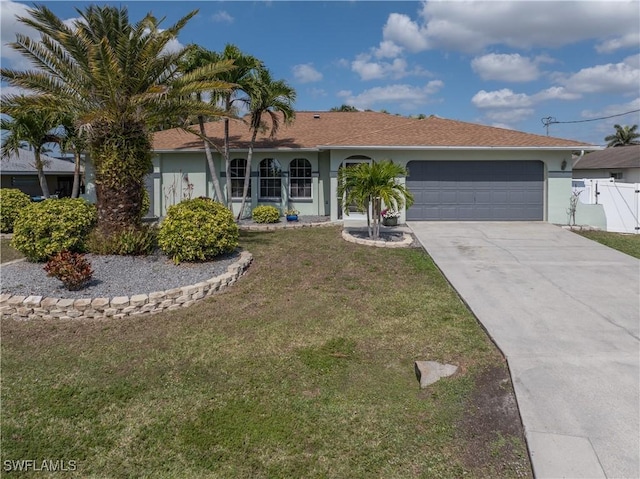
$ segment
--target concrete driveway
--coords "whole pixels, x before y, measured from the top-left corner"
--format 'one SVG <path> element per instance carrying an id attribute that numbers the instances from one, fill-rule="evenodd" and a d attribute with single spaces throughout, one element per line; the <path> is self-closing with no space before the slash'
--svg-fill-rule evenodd
<path id="1" fill-rule="evenodd" d="M 410 228 L 507 357 L 524 426 L 536 478 L 640 478 L 640 261 L 553 225 L 540 222 L 408 222 Z"/>

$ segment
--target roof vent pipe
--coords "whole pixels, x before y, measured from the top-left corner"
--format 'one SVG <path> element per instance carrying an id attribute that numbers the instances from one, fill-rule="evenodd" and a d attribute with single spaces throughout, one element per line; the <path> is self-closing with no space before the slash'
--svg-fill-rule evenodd
<path id="1" fill-rule="evenodd" d="M 320 117 L 320 115 L 318 114 L 314 114 L 313 118 L 315 119 L 319 119 Z"/>

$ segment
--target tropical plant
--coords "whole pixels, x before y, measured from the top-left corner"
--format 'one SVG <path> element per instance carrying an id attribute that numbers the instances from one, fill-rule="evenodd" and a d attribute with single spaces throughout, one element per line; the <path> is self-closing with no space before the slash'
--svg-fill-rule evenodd
<path id="1" fill-rule="evenodd" d="M 93 274 L 90 263 L 83 254 L 66 251 L 61 251 L 50 258 L 44 268 L 48 276 L 58 278 L 68 290 L 73 291 L 80 290 L 91 281 Z"/>
<path id="2" fill-rule="evenodd" d="M 161 28 L 161 22 L 150 13 L 137 23 L 130 23 L 126 7 L 89 5 L 85 10 L 77 9 L 78 17 L 70 24 L 64 22 L 43 4 L 28 10 L 29 17 L 18 17 L 20 22 L 36 30 L 40 35 L 40 41 L 18 33 L 11 46 L 29 60 L 34 68 L 26 72 L 1 68 L 2 79 L 33 94 L 31 101 L 44 111 L 58 111 L 75 117 L 79 130 L 87 133 L 89 154 L 94 164 L 99 227 L 111 232 L 138 222 L 141 207 L 144 179 L 151 167 L 151 142 L 149 130 L 170 118 L 186 118 L 190 115 L 219 115 L 219 108 L 196 100 L 192 95 L 198 92 L 226 90 L 227 85 L 217 80 L 217 75 L 232 68 L 231 62 L 209 65 L 187 74 L 179 72 L 178 63 L 186 52 L 186 47 L 175 51 L 169 47 L 182 28 L 198 11 L 193 11 L 168 28 Z"/>
<path id="3" fill-rule="evenodd" d="M 238 226 L 234 220 L 233 213 L 222 204 L 207 198 L 190 199 L 169 207 L 165 219 L 161 222 L 158 238 L 159 246 L 176 264 L 185 261 L 204 261 L 212 259 L 220 254 L 233 252 L 238 247 L 239 235 Z"/>
<path id="4" fill-rule="evenodd" d="M 50 199 L 31 204 L 24 208 L 14 224 L 14 231 L 11 246 L 20 252 L 31 261 L 36 262 L 45 261 L 54 254 L 64 250 L 75 252 L 84 252 L 87 235 L 95 223 L 96 217 L 95 206 L 82 199 L 64 198 L 60 199 Z"/>
<path id="5" fill-rule="evenodd" d="M 269 131 L 270 137 L 274 138 L 277 134 L 281 123 L 281 117 L 285 124 L 291 123 L 295 117 L 295 113 L 293 105 L 296 99 L 296 91 L 283 80 L 273 80 L 270 73 L 265 67 L 256 71 L 254 76 L 249 100 L 250 116 L 250 129 L 252 134 L 249 146 L 245 172 L 243 194 L 240 208 L 237 219 L 241 217 L 248 194 L 253 151 L 258 131 Z"/>
<path id="6" fill-rule="evenodd" d="M 257 223 L 275 223 L 279 222 L 280 216 L 280 212 L 276 207 L 269 205 L 260 205 L 252 210 L 252 219 Z"/>
<path id="7" fill-rule="evenodd" d="M 194 44 L 192 44 L 180 62 L 180 68 L 182 72 L 186 74 L 191 73 L 200 68 L 216 64 L 220 60 L 220 56 L 216 53 Z M 205 128 L 205 115 L 197 115 L 198 132 L 203 142 L 208 166 L 213 182 L 215 196 L 217 201 L 223 202 L 224 198 L 217 171 L 211 149 L 211 145 L 217 148 L 206 135 Z M 203 101 L 202 91 L 195 94 L 196 101 Z M 216 99 L 215 95 L 209 95 L 210 98 L 209 103 L 215 104 Z M 222 110 L 217 116 L 223 116 Z"/>
<path id="8" fill-rule="evenodd" d="M 82 157 L 87 148 L 87 137 L 86 132 L 82 132 L 77 128 L 75 119 L 68 115 L 62 117 L 61 124 L 62 134 L 60 140 L 60 146 L 63 151 L 71 150 L 74 157 L 74 172 L 72 189 L 71 194 L 71 198 L 78 198 L 80 193 L 80 176 Z"/>
<path id="9" fill-rule="evenodd" d="M 227 90 L 212 94 L 212 102 L 221 106 L 226 113 L 224 120 L 224 140 L 222 154 L 225 165 L 226 179 L 226 205 L 232 211 L 232 185 L 228 180 L 231 176 L 230 139 L 230 117 L 239 112 L 238 102 L 240 107 L 248 105 L 248 98 L 252 96 L 252 90 L 254 86 L 253 78 L 256 72 L 264 68 L 263 63 L 255 57 L 245 54 L 236 46 L 232 44 L 227 44 L 223 52 L 213 55 L 212 60 L 220 62 L 224 61 L 231 62 L 234 68 L 220 74 L 219 79 L 224 81 L 231 86 Z"/>
<path id="10" fill-rule="evenodd" d="M 615 123 L 614 127 L 616 131 L 615 134 L 609 135 L 604 138 L 608 142 L 607 147 L 615 147 L 631 145 L 640 143 L 636 139 L 640 138 L 640 133 L 637 132 L 638 125 L 636 124 L 632 126 L 622 126 Z"/>
<path id="11" fill-rule="evenodd" d="M 353 167 L 341 167 L 338 173 L 338 196 L 343 199 L 342 203 L 344 214 L 349 215 L 349 206 L 355 204 L 367 217 L 369 236 L 373 239 L 379 239 L 381 211 L 383 203 L 389 209 L 397 211 L 405 206 L 410 207 L 413 203 L 413 197 L 403 184 L 397 182 L 397 177 L 408 175 L 407 169 L 389 160 L 384 160 L 379 162 L 361 163 Z"/>
<path id="12" fill-rule="evenodd" d="M 15 221 L 23 209 L 29 206 L 31 203 L 30 197 L 18 189 L 10 188 L 0 188 L 0 232 L 5 233 L 12 233 Z"/>
<path id="13" fill-rule="evenodd" d="M 60 116 L 53 112 L 48 112 L 35 106 L 31 98 L 24 96 L 14 96 L 12 97 L 3 97 L 1 102 L 2 113 L 9 116 L 0 119 L 0 128 L 6 132 L 1 145 L 3 159 L 15 153 L 18 157 L 22 146 L 26 143 L 34 152 L 34 163 L 43 196 L 47 199 L 50 195 L 44 171 L 47 162 L 41 158 L 45 150 L 45 145 L 52 143 L 59 143 L 60 137 L 53 132 L 60 124 Z"/>

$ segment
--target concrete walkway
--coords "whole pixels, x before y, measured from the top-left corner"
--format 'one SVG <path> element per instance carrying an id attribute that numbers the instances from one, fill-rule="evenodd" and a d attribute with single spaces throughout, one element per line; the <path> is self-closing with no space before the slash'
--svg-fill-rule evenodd
<path id="1" fill-rule="evenodd" d="M 410 228 L 507 357 L 536 477 L 543 478 L 640 478 L 640 261 L 548 223 L 434 222 L 409 222 Z"/>

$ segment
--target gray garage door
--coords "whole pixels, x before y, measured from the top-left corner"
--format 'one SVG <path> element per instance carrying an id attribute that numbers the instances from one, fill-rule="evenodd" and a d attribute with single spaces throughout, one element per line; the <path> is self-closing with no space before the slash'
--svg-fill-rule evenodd
<path id="1" fill-rule="evenodd" d="M 414 196 L 415 203 L 407 212 L 407 220 L 543 220 L 544 164 L 539 161 L 410 161 L 407 166 L 409 170 L 406 186 Z"/>

